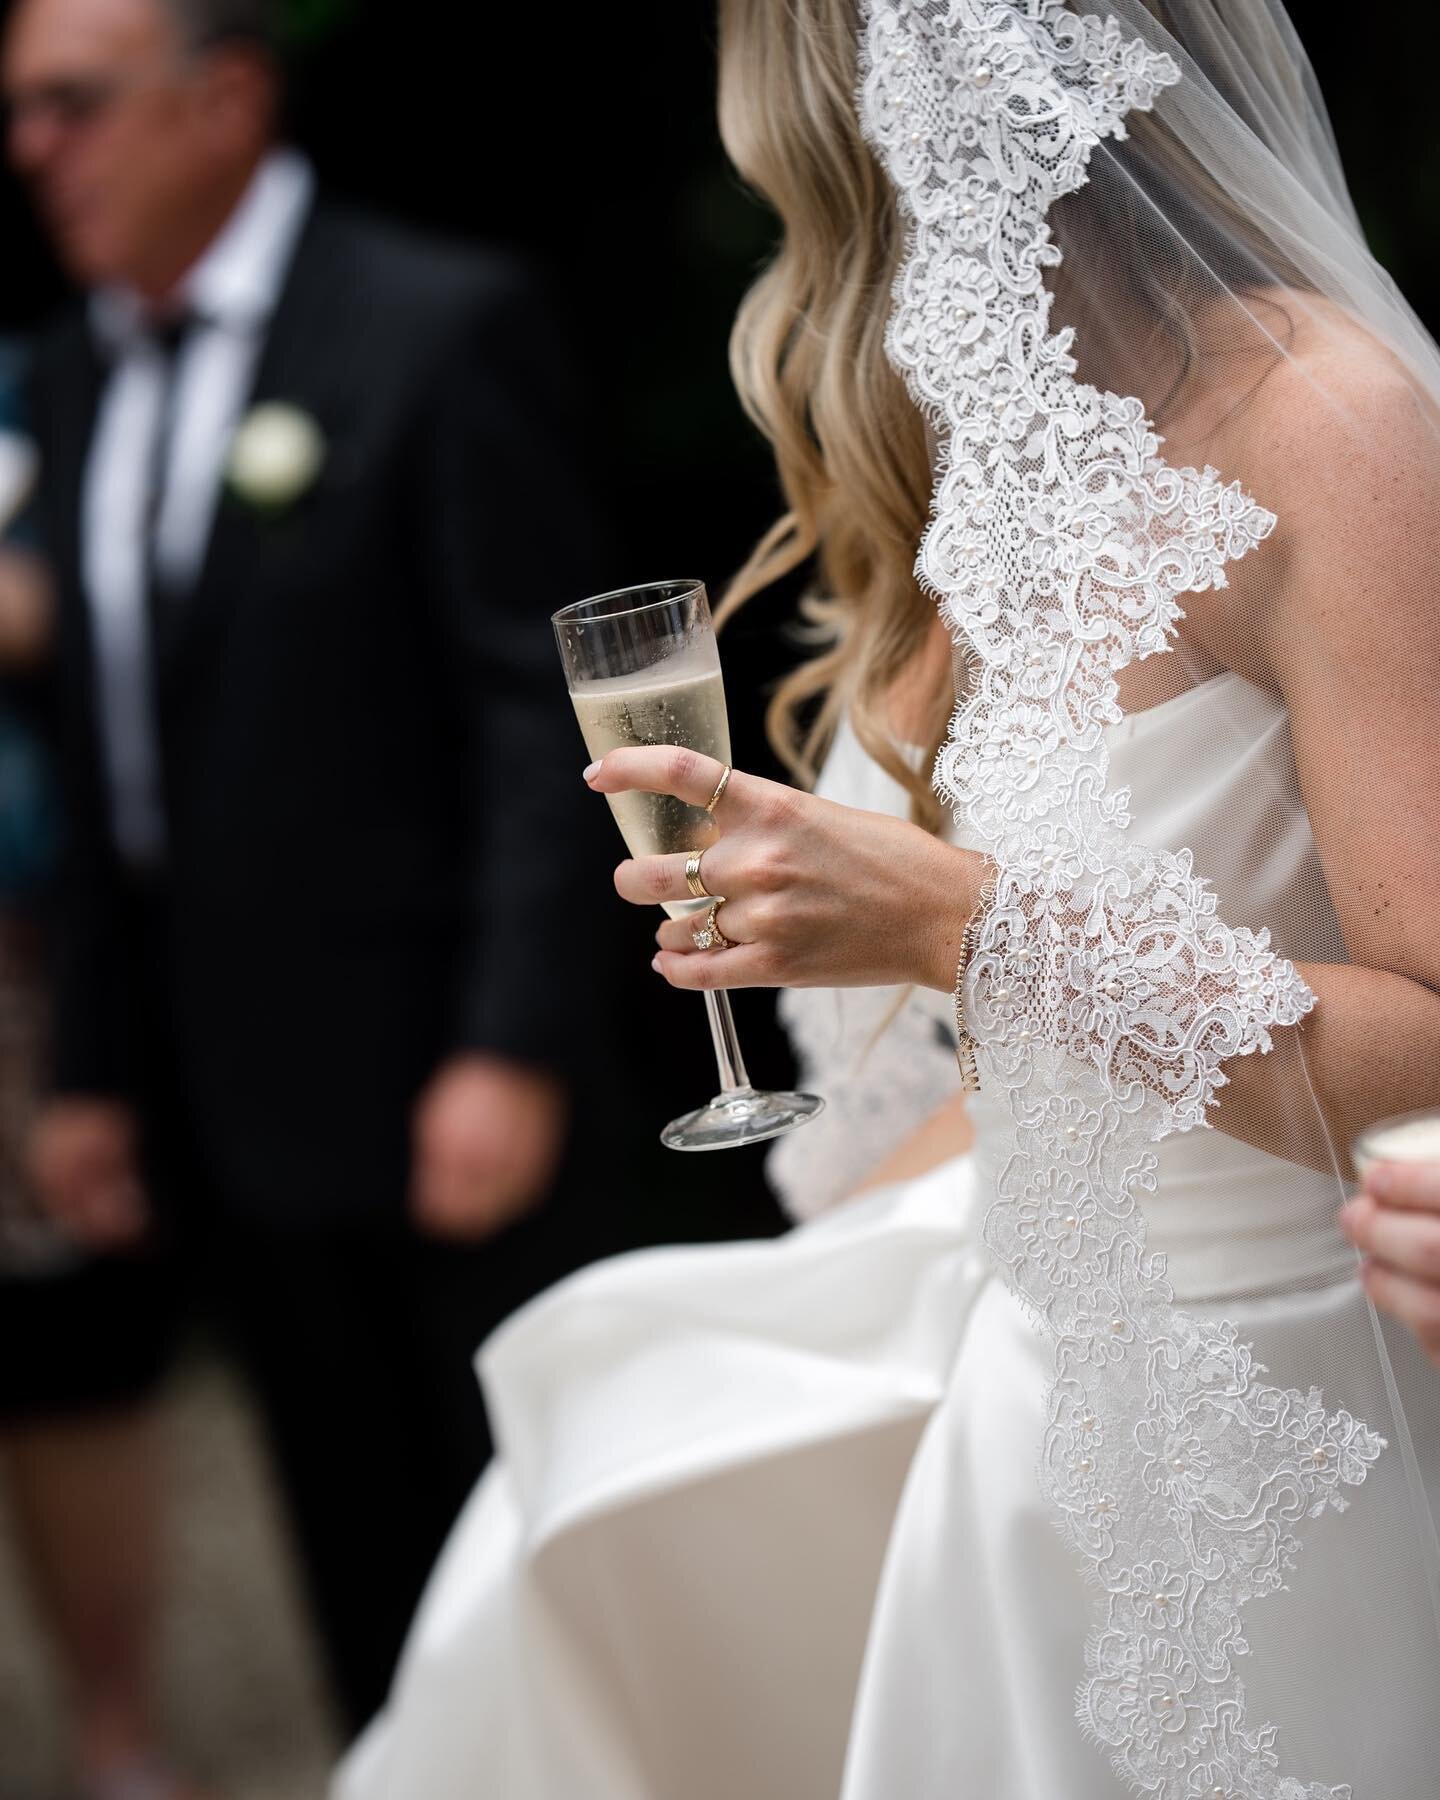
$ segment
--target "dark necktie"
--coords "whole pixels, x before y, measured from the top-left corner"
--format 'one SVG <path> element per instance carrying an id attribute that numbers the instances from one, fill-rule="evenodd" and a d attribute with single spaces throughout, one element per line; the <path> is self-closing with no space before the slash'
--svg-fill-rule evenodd
<path id="1" fill-rule="evenodd" d="M 157 537 L 178 413 L 180 354 L 197 321 L 193 314 L 184 312 L 150 323 L 146 335 L 159 360 L 161 394 L 148 468 L 143 529 L 147 615 L 153 650 L 157 649 L 173 617 L 178 595 L 159 568 Z"/>

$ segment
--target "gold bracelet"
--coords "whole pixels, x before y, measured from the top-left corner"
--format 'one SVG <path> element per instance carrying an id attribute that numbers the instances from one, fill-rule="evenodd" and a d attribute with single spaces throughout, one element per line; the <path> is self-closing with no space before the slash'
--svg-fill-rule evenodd
<path id="1" fill-rule="evenodd" d="M 969 1028 L 964 1009 L 964 987 L 967 970 L 977 944 L 985 913 L 993 896 L 993 871 L 982 887 L 979 899 L 963 930 L 953 998 L 957 1035 L 956 1055 L 961 1077 L 961 1092 L 977 1092 L 980 1087 L 976 1039 Z"/>

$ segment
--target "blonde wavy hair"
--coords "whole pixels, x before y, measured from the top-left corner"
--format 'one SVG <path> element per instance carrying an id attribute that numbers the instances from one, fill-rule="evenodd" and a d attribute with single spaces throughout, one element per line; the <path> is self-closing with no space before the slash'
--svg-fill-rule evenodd
<path id="1" fill-rule="evenodd" d="M 724 0 L 721 11 L 719 114 L 724 145 L 741 176 L 776 208 L 785 231 L 779 252 L 743 301 L 731 339 L 731 369 L 742 404 L 773 447 L 786 509 L 735 577 L 718 612 L 722 621 L 756 593 L 816 556 L 818 584 L 801 605 L 821 650 L 780 682 L 766 716 L 774 747 L 798 781 L 810 786 L 826 746 L 846 711 L 865 750 L 909 792 L 916 821 L 937 830 L 943 815 L 928 781 L 933 753 L 944 739 L 953 702 L 948 646 L 937 633 L 935 608 L 912 573 L 931 502 L 932 473 L 924 423 L 885 356 L 884 337 L 904 236 L 892 189 L 861 134 L 857 114 L 857 18 L 854 0 Z M 898 749 L 889 707 L 897 689 L 906 689 L 930 755 L 915 769 Z M 922 691 L 915 691 L 917 653 L 933 643 L 931 662 L 922 662 Z"/>

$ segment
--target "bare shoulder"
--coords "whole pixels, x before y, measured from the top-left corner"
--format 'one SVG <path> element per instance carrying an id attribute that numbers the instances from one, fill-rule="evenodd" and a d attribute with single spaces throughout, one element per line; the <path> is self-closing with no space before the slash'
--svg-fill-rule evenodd
<path id="1" fill-rule="evenodd" d="M 1428 497 L 1431 511 L 1440 499 L 1440 412 L 1391 350 L 1330 302 L 1298 295 L 1281 298 L 1293 325 L 1283 350 L 1243 406 L 1238 408 L 1226 432 L 1237 473 L 1250 491 L 1284 518 L 1286 501 L 1300 502 L 1308 513 L 1322 497 L 1343 502 L 1338 526 L 1352 513 L 1361 524 L 1370 505 L 1390 491 Z"/>
<path id="2" fill-rule="evenodd" d="M 1221 467 L 1276 516 L 1276 528 L 1238 584 L 1262 638 L 1279 631 L 1291 646 L 1305 632 L 1344 654 L 1381 652 L 1376 636 L 1401 644 L 1422 624 L 1432 637 L 1440 566 L 1440 415 L 1435 402 L 1387 347 L 1335 306 L 1297 295 L 1288 309 L 1294 326 L 1284 351 L 1225 427 Z"/>
<path id="3" fill-rule="evenodd" d="M 1350 635 L 1373 631 L 1379 616 L 1402 637 L 1422 616 L 1433 621 L 1440 556 L 1440 416 L 1434 403 L 1388 348 L 1338 307 L 1311 294 L 1271 290 L 1251 309 L 1267 336 L 1246 353 L 1213 353 L 1202 360 L 1187 406 L 1165 429 L 1167 458 L 1196 465 L 1210 464 L 1275 515 L 1277 525 L 1265 541 L 1227 570 L 1228 586 L 1189 597 L 1182 635 L 1202 656 L 1276 688 L 1300 638 L 1346 657 L 1356 653 Z M 1210 330 L 1211 344 L 1232 326 Z"/>

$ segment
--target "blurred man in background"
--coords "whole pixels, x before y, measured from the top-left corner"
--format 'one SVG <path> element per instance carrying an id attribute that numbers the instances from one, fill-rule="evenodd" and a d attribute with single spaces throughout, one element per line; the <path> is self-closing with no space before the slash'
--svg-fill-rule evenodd
<path id="1" fill-rule="evenodd" d="M 10 154 L 86 303 L 41 345 L 31 400 L 43 460 L 39 515 L 57 576 L 64 797 L 71 833 L 60 908 L 56 1091 L 35 1132 L 35 1172 L 76 1238 L 189 1267 L 203 1260 L 268 1416 L 341 1698 L 353 1725 L 379 1701 L 422 1577 L 488 1446 L 468 1355 L 489 1327 L 558 1270 L 553 1234 L 534 1212 L 565 1162 L 568 1069 L 584 1039 L 572 879 L 593 827 L 546 618 L 551 607 L 597 587 L 584 504 L 565 459 L 570 421 L 552 335 L 525 275 L 501 258 L 448 250 L 351 214 L 318 195 L 308 163 L 278 144 L 282 86 L 265 0 L 18 0 L 3 46 Z"/>

